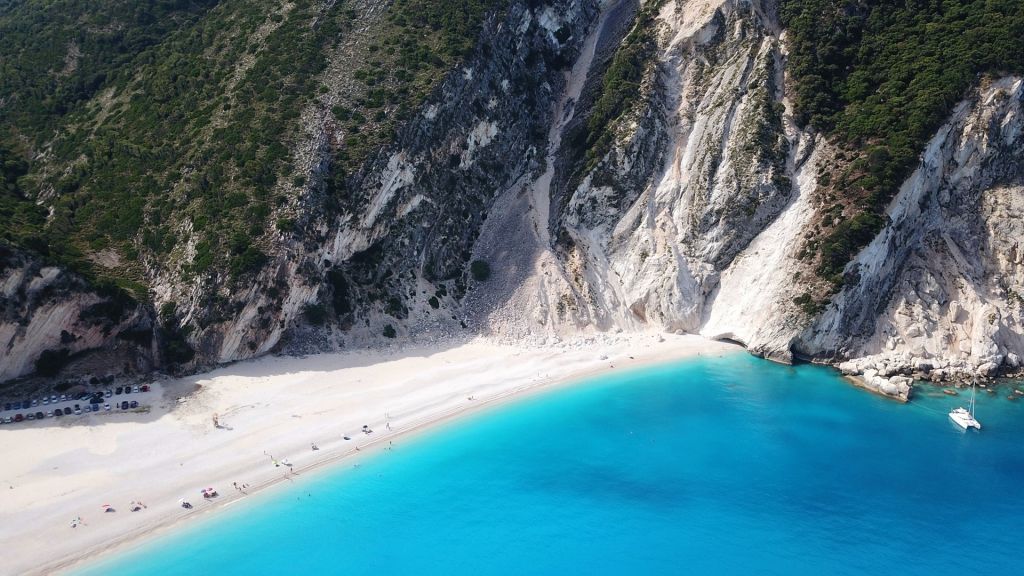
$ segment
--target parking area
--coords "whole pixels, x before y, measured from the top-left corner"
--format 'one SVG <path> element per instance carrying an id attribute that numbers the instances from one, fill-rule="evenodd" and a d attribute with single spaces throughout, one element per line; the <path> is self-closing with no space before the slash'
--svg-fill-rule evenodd
<path id="1" fill-rule="evenodd" d="M 22 399 L 4 399 L 0 405 L 0 425 L 8 425 L 37 420 L 56 419 L 83 414 L 124 412 L 148 408 L 153 403 L 156 392 L 147 384 L 114 386 L 73 393 L 53 394 Z"/>

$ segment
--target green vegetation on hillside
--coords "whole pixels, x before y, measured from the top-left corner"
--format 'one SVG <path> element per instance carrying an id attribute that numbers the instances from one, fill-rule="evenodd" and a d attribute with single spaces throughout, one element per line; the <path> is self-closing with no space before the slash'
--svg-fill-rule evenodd
<path id="1" fill-rule="evenodd" d="M 589 173 L 614 144 L 619 119 L 634 109 L 641 95 L 641 82 L 654 62 L 653 58 L 656 50 L 655 33 L 655 16 L 663 1 L 652 1 L 644 5 L 637 14 L 635 24 L 615 53 L 602 79 L 601 91 L 588 117 L 585 129 L 571 136 L 572 145 L 585 151 L 585 164 L 582 173 Z"/>
<path id="2" fill-rule="evenodd" d="M 0 126 L 0 141 L 12 134 L 5 133 L 13 128 L 17 135 L 39 146 L 51 137 L 61 119 L 91 98 L 102 88 L 131 71 L 129 65 L 138 54 L 158 43 L 173 31 L 186 27 L 216 4 L 219 0 L 105 0 L 101 2 L 85 2 L 81 0 L 23 0 L 0 8 L 0 97 L 5 100 L 2 113 L 6 117 Z"/>
<path id="3" fill-rule="evenodd" d="M 915 167 L 926 142 L 984 74 L 998 75 L 1024 71 L 1024 1 L 1010 0 L 781 0 L 782 20 L 788 30 L 790 44 L 789 71 L 795 81 L 795 104 L 798 120 L 830 134 L 841 147 L 856 154 L 856 158 L 838 178 L 829 182 L 850 210 L 817 244 L 820 253 L 819 274 L 839 285 L 843 268 L 884 226 L 883 209 Z"/>
<path id="4" fill-rule="evenodd" d="M 26 247 L 40 253 L 46 253 L 46 242 L 38 235 L 45 223 L 46 213 L 44 209 L 38 206 L 25 196 L 20 186 L 20 179 L 28 173 L 28 163 L 18 156 L 0 145 L 0 224 L 0 238 L 8 243 Z"/>
<path id="5" fill-rule="evenodd" d="M 324 68 L 324 49 L 338 38 L 343 24 L 338 13 L 321 14 L 319 2 L 301 0 L 274 8 L 255 0 L 215 2 L 155 0 L 120 9 L 121 1 L 97 9 L 85 2 L 29 0 L 0 18 L 0 49 L 4 55 L 29 54 L 26 58 L 3 59 L 6 75 L 0 96 L 11 103 L 12 114 L 2 121 L 0 136 L 23 157 L 48 145 L 49 155 L 34 162 L 30 175 L 20 178 L 19 196 L 28 200 L 51 188 L 56 194 L 45 196 L 53 212 L 45 227 L 29 231 L 38 221 L 14 228 L 4 223 L 3 237 L 23 245 L 25 238 L 40 237 L 49 256 L 79 269 L 91 268 L 82 256 L 105 251 L 117 262 L 102 274 L 121 280 L 144 281 L 139 255 L 146 254 L 163 264 L 187 224 L 198 238 L 196 255 L 189 268 L 198 273 L 221 260 L 234 277 L 257 267 L 265 260 L 258 244 L 275 201 L 271 193 L 279 176 L 290 171 L 290 141 L 300 109 L 317 90 L 316 75 Z"/>
<path id="6" fill-rule="evenodd" d="M 486 14 L 503 6 L 508 0 L 395 0 L 390 11 L 375 32 L 373 41 L 367 46 L 364 65 L 352 74 L 363 89 L 334 107 L 333 112 L 347 132 L 344 149 L 339 152 L 336 178 L 343 178 L 358 168 L 370 153 L 394 137 L 397 128 L 426 98 L 449 70 L 466 57 L 477 41 L 481 24 Z"/>
<path id="7" fill-rule="evenodd" d="M 160 260 L 175 247 L 178 226 L 187 219 L 198 239 L 197 253 L 189 268 L 196 273 L 203 272 L 226 252 L 230 272 L 234 277 L 256 268 L 264 260 L 257 243 L 263 234 L 274 202 L 272 192 L 279 177 L 291 171 L 289 138 L 302 107 L 316 93 L 316 76 L 324 67 L 323 48 L 337 36 L 342 25 L 327 15 L 321 15 L 312 0 L 294 2 L 290 11 L 261 12 L 255 4 L 240 1 L 220 5 L 194 27 L 178 32 L 138 59 L 138 73 L 115 87 L 119 97 L 104 111 L 100 104 L 75 119 L 81 123 L 56 141 L 55 150 L 75 168 L 55 183 L 59 195 L 51 228 L 65 226 L 86 252 L 113 247 L 130 261 L 141 247 Z"/>
<path id="8" fill-rule="evenodd" d="M 383 15 L 362 12 L 367 7 L 355 2 L 232 0 L 113 0 L 97 4 L 73 0 L 25 0 L 0 9 L 0 151 L 4 168 L 0 212 L 0 238 L 76 268 L 140 287 L 146 281 L 144 264 L 166 267 L 179 260 L 186 274 L 198 275 L 216 269 L 237 279 L 265 265 L 278 233 L 293 233 L 302 224 L 283 208 L 306 182 L 293 155 L 304 137 L 299 114 L 315 102 L 337 101 L 334 111 L 346 136 L 327 183 L 328 194 L 344 195 L 346 181 L 376 150 L 394 138 L 398 127 L 476 42 L 482 18 L 507 0 L 394 0 Z M 350 51 L 363 67 L 325 72 L 335 51 Z"/>

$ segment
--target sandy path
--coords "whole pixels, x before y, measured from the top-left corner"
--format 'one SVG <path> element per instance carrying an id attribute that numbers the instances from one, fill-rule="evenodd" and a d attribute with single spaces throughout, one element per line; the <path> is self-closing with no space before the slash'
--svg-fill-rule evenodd
<path id="1" fill-rule="evenodd" d="M 272 459 L 289 461 L 297 473 L 355 453 L 356 448 L 394 440 L 399 435 L 523 393 L 593 373 L 693 355 L 722 353 L 737 348 L 693 336 L 647 334 L 601 335 L 535 348 L 500 345 L 481 339 L 464 344 L 385 351 L 357 351 L 300 358 L 266 358 L 183 379 L 155 383 L 163 395 L 149 415 L 107 413 L 3 427 L 0 480 L 0 549 L 6 550 L 0 574 L 52 573 L 244 496 L 231 483 L 248 484 L 250 493 L 286 479 L 288 466 L 274 466 Z M 222 496 L 214 501 L 203 501 L 200 489 L 215 486 Z M 148 508 L 130 513 L 128 503 L 140 499 Z M 184 496 L 195 506 L 186 512 L 178 503 Z M 102 513 L 102 504 L 114 505 L 116 513 Z M 364 423 L 375 431 L 370 436 L 359 432 Z M 85 525 L 70 527 L 74 518 L 81 517 Z M 213 427 L 215 412 L 224 428 Z M 293 481 L 302 483 L 303 475 L 294 474 Z"/>

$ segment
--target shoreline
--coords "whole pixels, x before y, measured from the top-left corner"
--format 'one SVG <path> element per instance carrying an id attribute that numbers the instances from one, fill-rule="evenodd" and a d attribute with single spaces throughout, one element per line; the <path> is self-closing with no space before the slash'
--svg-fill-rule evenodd
<path id="1" fill-rule="evenodd" d="M 148 414 L 82 418 L 74 425 L 29 427 L 9 431 L 0 454 L 13 468 L 19 497 L 0 506 L 0 541 L 8 548 L 22 551 L 0 569 L 2 573 L 36 574 L 65 573 L 95 561 L 107 553 L 133 549 L 243 501 L 249 496 L 325 471 L 357 455 L 371 456 L 394 442 L 506 403 L 620 369 L 630 369 L 697 356 L 741 351 L 743 347 L 690 335 L 639 333 L 582 337 L 544 346 L 512 346 L 480 338 L 464 343 L 411 347 L 404 350 L 360 350 L 298 358 L 272 357 L 236 364 L 207 373 L 161 383 L 163 402 Z M 130 499 L 145 501 L 149 507 L 139 512 L 101 513 L 100 506 L 109 502 L 117 509 Z M 222 496 L 205 502 L 197 491 L 206 486 L 215 486 Z M 183 510 L 178 498 L 190 498 L 193 510 Z M 244 494 L 231 487 L 234 481 L 249 486 Z M 214 428 L 212 414 L 219 414 L 224 428 Z M 71 529 L 70 519 L 82 516 L 84 524 Z M 368 424 L 375 432 L 363 435 L 358 423 Z M 278 459 L 291 462 L 293 468 L 272 465 Z M 33 566 L 31 559 L 59 558 Z M 68 481 L 83 484 L 70 490 L 64 484 Z M 70 466 L 48 466 L 70 460 Z M 144 454 L 138 446 L 151 446 Z"/>

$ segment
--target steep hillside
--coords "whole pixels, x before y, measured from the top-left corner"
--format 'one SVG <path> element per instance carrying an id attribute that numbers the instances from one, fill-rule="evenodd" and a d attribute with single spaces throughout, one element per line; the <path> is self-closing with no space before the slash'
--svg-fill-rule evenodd
<path id="1" fill-rule="evenodd" d="M 737 340 L 758 354 L 786 362 L 797 356 L 837 363 L 888 393 L 906 395 L 908 374 L 939 379 L 1014 370 L 1024 350 L 1018 247 L 1022 149 L 1019 139 L 1024 5 L 1006 0 L 886 3 L 869 0 L 399 0 L 156 2 L 134 5 L 130 18 L 115 1 L 87 17 L 80 3 L 25 0 L 0 11 L 0 45 L 10 72 L 0 87 L 4 263 L 0 273 L 8 303 L 0 327 L 4 380 L 33 370 L 83 372 L 90 358 L 118 357 L 117 370 L 192 369 L 278 350 L 301 351 L 477 333 L 538 342 L 580 332 L 655 328 Z M 95 330 L 86 311 L 100 304 L 110 313 Z"/>

